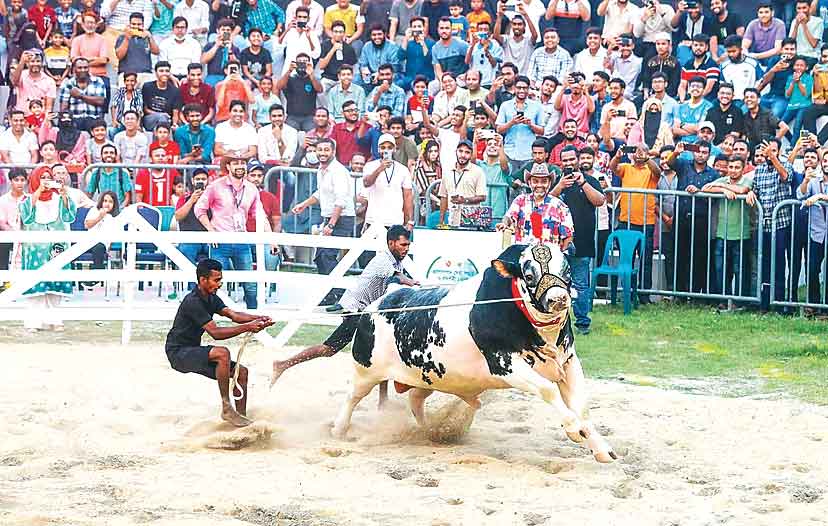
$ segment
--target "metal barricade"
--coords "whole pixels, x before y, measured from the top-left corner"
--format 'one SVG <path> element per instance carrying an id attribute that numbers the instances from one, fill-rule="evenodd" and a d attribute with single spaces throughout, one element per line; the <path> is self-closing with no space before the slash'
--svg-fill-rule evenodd
<path id="1" fill-rule="evenodd" d="M 500 222 L 507 211 L 512 200 L 510 191 L 513 187 L 506 183 L 487 183 L 487 199 L 482 203 L 483 205 L 492 206 L 492 225 Z M 435 205 L 428 196 L 435 194 L 440 184 L 440 179 L 430 183 L 423 195 L 426 196 L 426 208 L 427 216 L 439 211 L 439 205 Z M 505 194 L 504 198 L 505 206 L 497 208 L 497 200 L 494 198 L 499 194 Z M 517 191 L 524 191 L 523 187 Z M 426 218 L 426 224 L 428 224 L 428 218 Z"/>
<path id="2" fill-rule="evenodd" d="M 760 291 L 753 273 L 754 268 L 757 276 L 762 276 L 762 259 L 763 230 L 754 226 L 763 224 L 764 214 L 760 206 L 751 207 L 746 204 L 745 195 L 737 195 L 737 200 L 728 200 L 723 194 L 615 187 L 607 187 L 605 192 L 614 196 L 614 208 L 610 208 L 610 231 L 620 229 L 637 230 L 645 235 L 645 245 L 639 261 L 638 291 L 641 296 L 653 295 L 748 303 L 760 303 Z M 596 265 L 600 264 L 604 254 L 601 240 L 609 236 L 596 235 L 595 243 Z M 604 284 L 596 289 L 605 291 L 609 288 Z M 598 218 L 598 209 L 596 209 L 596 231 Z M 737 207 L 735 214 L 731 207 Z"/>
<path id="3" fill-rule="evenodd" d="M 828 260 L 828 240 L 813 222 L 812 210 L 799 200 L 789 199 L 777 204 L 772 212 L 771 221 L 771 250 L 769 278 L 768 283 L 763 283 L 769 290 L 769 306 L 787 309 L 793 308 L 824 309 L 828 308 L 828 270 L 825 265 Z M 828 216 L 828 203 L 822 202 L 813 205 L 824 217 Z M 788 208 L 790 212 L 790 219 L 781 217 Z M 822 241 L 814 240 L 813 237 L 823 237 Z"/>
<path id="4" fill-rule="evenodd" d="M 184 175 L 185 185 L 188 184 L 192 176 L 192 171 L 199 168 L 210 170 L 217 170 L 221 167 L 217 165 L 193 164 L 178 164 L 126 163 L 94 163 L 87 166 L 82 170 L 78 176 L 78 183 L 79 189 L 85 192 L 87 187 L 89 174 L 94 170 L 111 168 L 128 170 L 149 169 L 173 169 Z M 154 197 L 155 188 L 151 184 L 148 192 L 150 204 L 154 202 Z M 132 174 L 132 178 L 131 182 L 134 184 L 136 174 Z"/>

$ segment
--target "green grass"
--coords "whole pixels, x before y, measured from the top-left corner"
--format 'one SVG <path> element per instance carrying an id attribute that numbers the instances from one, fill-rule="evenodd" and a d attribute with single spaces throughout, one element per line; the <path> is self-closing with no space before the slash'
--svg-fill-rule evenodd
<path id="1" fill-rule="evenodd" d="M 620 307 L 595 306 L 591 335 L 576 337 L 577 350 L 589 378 L 618 379 L 632 383 L 734 396 L 769 394 L 795 397 L 819 404 L 828 404 L 828 327 L 827 322 L 743 312 L 720 314 L 710 309 L 662 304 L 643 307 L 624 317 Z M 26 334 L 19 323 L 6 323 L 0 343 L 20 343 L 111 344 L 120 341 L 121 323 L 105 322 L 99 326 L 91 322 L 67 322 L 65 333 L 31 337 Z M 158 322 L 134 323 L 132 342 L 162 345 L 170 324 Z M 294 346 L 305 346 L 322 342 L 333 328 L 328 326 L 304 325 L 288 343 Z"/>

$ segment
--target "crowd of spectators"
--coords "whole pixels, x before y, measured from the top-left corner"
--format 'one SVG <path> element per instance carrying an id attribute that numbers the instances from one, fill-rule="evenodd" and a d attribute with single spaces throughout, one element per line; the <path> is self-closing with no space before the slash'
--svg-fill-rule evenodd
<path id="1" fill-rule="evenodd" d="M 827 127 L 819 126 L 828 114 L 828 47 L 821 43 L 828 16 L 828 0 L 764 1 L 750 6 L 752 19 L 731 11 L 726 0 L 600 0 L 364 0 L 353 5 L 346 0 L 71 0 L 0 0 L 4 41 L 0 44 L 8 93 L 6 125 L 0 134 L 0 163 L 47 166 L 54 179 L 65 183 L 75 207 L 95 207 L 88 228 L 132 203 L 175 207 L 177 224 L 183 230 L 245 231 L 259 229 L 350 236 L 372 225 L 455 226 L 481 208 L 503 218 L 518 193 L 535 191 L 528 176 L 549 174 L 548 192 L 573 215 L 577 257 L 600 258 L 611 229 L 637 229 L 645 234 L 643 287 L 651 288 L 653 254 L 657 249 L 677 291 L 745 295 L 774 279 L 777 296 L 795 299 L 800 270 L 807 269 L 808 301 L 826 301 L 818 278 L 826 241 L 826 207 L 814 206 L 828 199 Z M 30 180 L 19 189 L 10 170 L 0 183 L 7 192 L 0 207 L 0 229 L 22 229 L 21 202 L 37 185 Z M 194 260 L 208 252 L 240 269 L 253 265 L 247 246 L 184 245 L 181 250 Z M 727 199 L 655 198 L 621 191 L 602 199 L 605 187 L 721 193 Z M 327 273 L 337 264 L 335 250 L 316 253 L 318 272 Z M 782 209 L 772 222 L 773 206 L 788 198 L 803 199 L 803 210 Z M 273 247 L 265 264 L 274 268 L 293 253 Z M 0 245 L 0 269 L 16 261 L 11 245 Z M 315 174 L 287 170 L 264 180 L 270 167 L 315 168 Z M 85 168 L 92 163 L 148 164 L 142 168 Z M 246 306 L 255 308 L 255 284 L 244 285 Z M 761 266 L 756 259 L 759 229 L 764 233 Z M 744 193 L 747 206 L 721 204 Z M 60 197 L 57 216 L 68 216 L 71 208 Z M 776 276 L 770 276 L 770 253 L 777 253 Z M 348 171 L 363 175 L 355 184 Z"/>

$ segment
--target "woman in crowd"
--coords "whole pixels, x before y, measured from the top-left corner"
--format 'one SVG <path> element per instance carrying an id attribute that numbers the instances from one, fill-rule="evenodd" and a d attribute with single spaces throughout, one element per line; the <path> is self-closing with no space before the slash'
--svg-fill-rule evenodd
<path id="1" fill-rule="evenodd" d="M 434 140 L 428 140 L 423 148 L 419 157 L 416 162 L 414 170 L 414 181 L 419 201 L 421 222 L 425 224 L 429 209 L 425 192 L 431 184 L 442 179 L 442 170 L 440 162 L 440 145 Z M 437 189 L 436 186 L 428 198 L 431 202 L 431 209 L 435 209 L 439 208 L 439 197 L 437 197 Z"/>
<path id="2" fill-rule="evenodd" d="M 601 140 L 596 133 L 588 133 L 585 139 L 587 146 L 591 148 L 596 152 L 595 163 L 594 167 L 601 172 L 606 173 L 610 160 L 609 154 L 601 149 Z"/>
<path id="3" fill-rule="evenodd" d="M 665 123 L 662 118 L 662 114 L 663 104 L 658 98 L 651 98 L 644 102 L 642 114 L 639 119 L 640 131 L 641 137 L 633 140 L 631 132 L 631 143 L 635 144 L 639 138 L 646 146 L 649 151 L 651 156 L 658 156 L 662 146 L 673 145 L 673 135 L 670 126 Z"/>
<path id="4" fill-rule="evenodd" d="M 108 223 L 109 225 L 119 213 L 119 206 L 117 197 L 115 193 L 111 191 L 106 191 L 101 194 L 96 207 L 91 208 L 87 214 L 84 222 L 86 229 L 90 231 L 103 229 Z M 104 269 L 108 256 L 108 244 L 99 243 L 90 249 L 93 259 L 92 269 Z"/>
<path id="5" fill-rule="evenodd" d="M 67 231 L 75 218 L 76 206 L 67 194 L 67 185 L 55 180 L 52 170 L 46 166 L 41 166 L 32 171 L 29 177 L 29 194 L 20 205 L 20 220 L 24 231 Z M 54 309 L 59 307 L 63 298 L 72 294 L 72 283 L 65 281 L 44 281 L 38 283 L 23 294 L 27 299 L 29 313 L 39 318 L 28 318 L 23 325 L 29 330 L 34 332 L 45 327 L 58 331 L 63 331 L 63 322 L 54 313 Z M 41 243 L 27 243 L 23 245 L 22 269 L 27 270 L 37 270 L 50 260 L 60 255 L 67 247 L 67 243 L 56 241 Z"/>
<path id="6" fill-rule="evenodd" d="M 49 119 L 44 120 L 38 133 L 38 139 L 41 144 L 53 140 L 59 161 L 65 164 L 69 172 L 74 175 L 72 183 L 77 185 L 76 176 L 88 165 L 88 148 L 89 134 L 77 128 L 73 122 L 72 115 L 68 112 L 63 112 L 58 115 L 57 128 L 53 126 Z"/>

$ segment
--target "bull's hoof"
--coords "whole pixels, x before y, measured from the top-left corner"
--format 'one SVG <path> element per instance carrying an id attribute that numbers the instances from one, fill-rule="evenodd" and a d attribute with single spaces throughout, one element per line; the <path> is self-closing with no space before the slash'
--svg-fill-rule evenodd
<path id="1" fill-rule="evenodd" d="M 331 429 L 331 436 L 338 440 L 347 440 L 347 430 L 349 429 L 337 426 L 333 426 Z"/>
<path id="2" fill-rule="evenodd" d="M 568 431 L 564 428 L 566 434 L 570 440 L 576 443 L 582 443 L 589 438 L 589 433 L 587 429 L 583 428 L 579 429 L 575 431 Z"/>
<path id="3" fill-rule="evenodd" d="M 593 451 L 593 453 L 595 460 L 601 463 L 611 463 L 619 458 L 611 449 L 607 451 Z"/>

